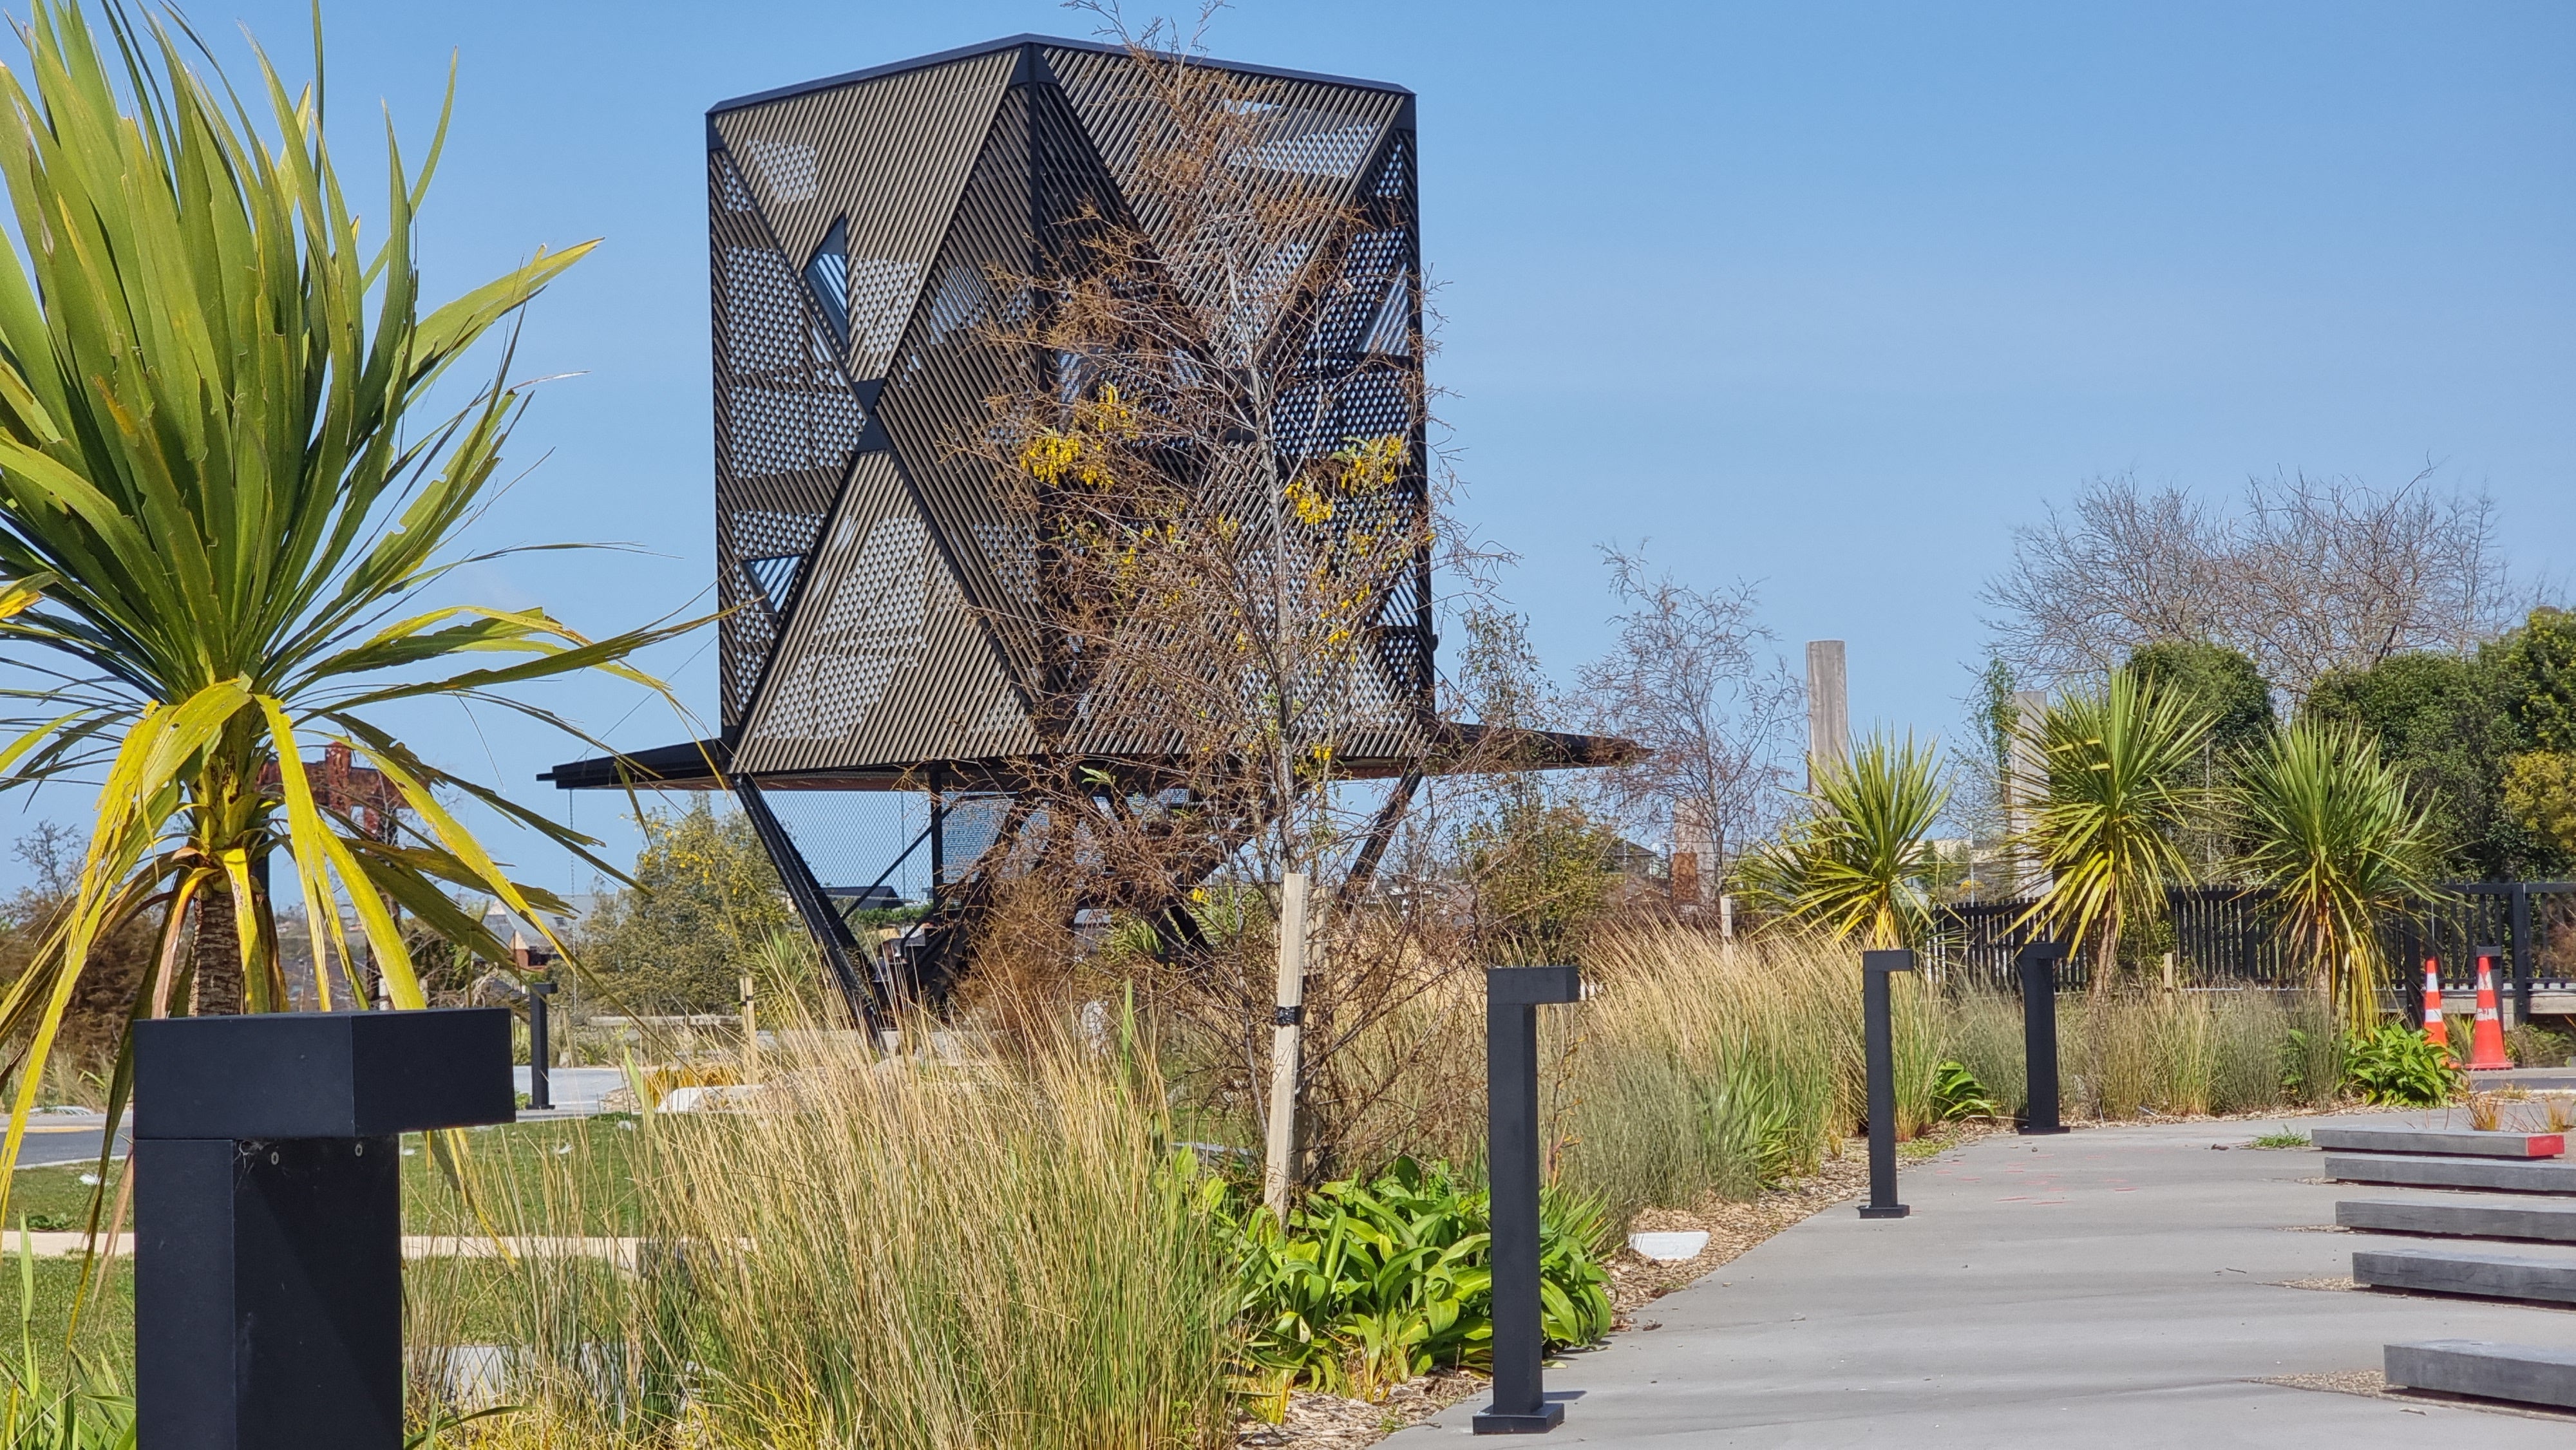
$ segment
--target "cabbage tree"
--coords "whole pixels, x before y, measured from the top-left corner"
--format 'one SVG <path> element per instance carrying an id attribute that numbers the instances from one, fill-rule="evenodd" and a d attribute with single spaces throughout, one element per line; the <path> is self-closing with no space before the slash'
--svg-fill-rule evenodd
<path id="1" fill-rule="evenodd" d="M 2348 1032 L 2363 1033 L 2378 1025 L 2386 966 L 2378 932 L 2381 918 L 2412 900 L 2436 898 L 2440 857 L 2426 811 L 2368 736 L 2348 725 L 2303 720 L 2283 732 L 2244 766 L 2233 794 L 2240 830 L 2248 842 L 2239 868 L 2252 883 L 2268 889 L 2289 930 L 2292 950 L 2307 962 L 2313 982 Z"/>
<path id="2" fill-rule="evenodd" d="M 0 246 L 0 648 L 37 682 L 11 690 L 25 716 L 0 745 L 0 787 L 104 774 L 76 894 L 31 969 L 0 996 L 0 1034 L 25 1045 L 0 1180 L 18 1145 L 54 1035 L 97 941 L 135 913 L 157 913 L 162 945 L 137 1010 L 280 1010 L 290 1005 L 266 878 L 273 853 L 305 901 L 318 1003 L 362 1007 L 358 936 L 396 1006 L 424 1006 L 398 910 L 499 965 L 508 950 L 449 901 L 452 888 L 492 895 L 535 922 L 560 902 L 512 878 L 448 807 L 463 796 L 579 851 L 594 843 L 424 761 L 381 721 L 385 708 L 434 696 L 554 716 L 509 692 L 528 681 L 604 669 L 650 684 L 623 662 L 667 628 L 589 640 L 546 614 L 425 599 L 462 562 L 457 535 L 488 502 L 521 401 L 498 345 L 486 373 L 449 381 L 462 357 L 590 249 L 539 250 L 521 267 L 435 307 L 419 297 L 414 227 L 447 123 L 415 170 L 387 128 L 388 191 L 362 230 L 324 141 L 321 81 L 291 92 L 262 53 L 251 99 L 234 91 L 180 23 L 138 22 L 111 6 L 104 35 L 72 4 L 46 0 L 23 30 L 27 65 L 0 71 L 0 164 L 16 246 Z M 316 798 L 302 753 L 335 740 L 385 776 L 411 816 L 405 839 L 379 842 Z"/>
<path id="3" fill-rule="evenodd" d="M 1745 855 L 1738 868 L 1737 885 L 1763 910 L 1872 950 L 1919 947 L 1930 938 L 1934 924 L 1930 882 L 1938 864 L 1929 837 L 1950 797 L 1936 746 L 1875 733 L 1855 748 L 1848 760 L 1812 759 L 1813 784 L 1805 814 L 1785 827 L 1779 840 Z"/>
<path id="4" fill-rule="evenodd" d="M 2112 671 L 2101 690 L 2071 695 L 2045 712 L 2028 742 L 2042 760 L 2044 795 L 2021 845 L 2051 880 L 2024 920 L 2043 919 L 2086 955 L 2096 990 L 2108 989 L 2116 977 L 2120 941 L 2131 916 L 2162 911 L 2166 885 L 2192 880 L 2192 865 L 2182 845 L 2183 826 L 2207 799 L 2199 781 L 2201 746 L 2212 725 L 2209 716 L 2124 669 Z"/>

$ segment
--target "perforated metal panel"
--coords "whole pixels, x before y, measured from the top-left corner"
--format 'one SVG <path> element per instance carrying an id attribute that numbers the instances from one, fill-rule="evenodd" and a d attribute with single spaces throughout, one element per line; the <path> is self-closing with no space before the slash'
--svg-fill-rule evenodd
<path id="1" fill-rule="evenodd" d="M 1037 734 L 1031 706 L 1049 687 L 1033 538 L 970 447 L 996 400 L 1050 378 L 1053 362 L 995 342 L 992 325 L 1025 315 L 1008 279 L 1073 276 L 1097 254 L 1089 244 L 1104 227 L 1141 227 L 1185 293 L 1206 283 L 1193 270 L 1241 264 L 1214 236 L 1194 236 L 1139 183 L 1158 113 L 1125 52 L 1080 43 L 1021 39 L 722 105 L 710 114 L 710 217 L 716 317 L 719 522 L 726 725 L 738 770 L 765 777 L 1160 748 L 1156 740 Z M 1394 87 L 1227 66 L 1247 130 L 1234 164 L 1248 196 L 1314 198 L 1318 220 L 1270 240 L 1228 296 L 1270 375 L 1285 380 L 1269 430 L 1280 457 L 1209 456 L 1199 487 L 1247 517 L 1264 485 L 1360 437 L 1408 437 L 1417 468 L 1401 487 L 1341 511 L 1342 526 L 1383 529 L 1425 509 L 1419 265 L 1411 96 Z M 1427 713 L 1431 685 L 1427 564 L 1367 625 L 1373 648 L 1344 679 L 1307 682 L 1342 705 L 1343 750 L 1403 751 Z"/>

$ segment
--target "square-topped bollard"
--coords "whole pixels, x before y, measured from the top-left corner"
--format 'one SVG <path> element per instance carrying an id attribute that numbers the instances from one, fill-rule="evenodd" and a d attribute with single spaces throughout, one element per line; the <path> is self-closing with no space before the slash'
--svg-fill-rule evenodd
<path id="1" fill-rule="evenodd" d="M 1915 971 L 1915 954 L 1909 950 L 1875 950 L 1862 953 L 1865 1077 L 1870 1201 L 1857 1210 L 1863 1219 L 1896 1219 L 1908 1216 L 1910 1209 L 1896 1199 L 1895 1098 L 1892 1053 L 1892 1006 L 1889 973 Z"/>
<path id="2" fill-rule="evenodd" d="M 136 1273 L 136 1383 L 139 1450 L 255 1450 L 308 1444 L 342 1450 L 397 1450 L 403 1444 L 399 1134 L 514 1121 L 511 1013 L 502 1008 L 404 1012 L 286 1013 L 138 1021 L 134 1030 Z"/>
<path id="3" fill-rule="evenodd" d="M 1489 1408 L 1473 1417 L 1471 1428 L 1476 1434 L 1544 1433 L 1563 1421 L 1563 1405 L 1545 1399 L 1543 1384 L 1543 1322 L 1536 1008 L 1541 1004 L 1570 1003 L 1581 999 L 1580 972 L 1574 965 L 1487 968 L 1488 1010 L 1489 1193 L 1492 1398 Z"/>
<path id="4" fill-rule="evenodd" d="M 2024 1010 L 2026 1075 L 2025 1110 L 2019 1132 L 2024 1135 L 2053 1135 L 2067 1132 L 2060 1119 L 2059 1052 L 2056 1024 L 2056 964 L 2065 957 L 2064 946 L 2050 940 L 2026 945 L 2017 955 Z"/>

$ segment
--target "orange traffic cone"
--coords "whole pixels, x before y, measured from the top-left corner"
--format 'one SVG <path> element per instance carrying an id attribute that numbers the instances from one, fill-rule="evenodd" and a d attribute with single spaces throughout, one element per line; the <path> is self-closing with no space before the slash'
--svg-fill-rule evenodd
<path id="1" fill-rule="evenodd" d="M 2424 962 L 2425 974 L 2423 996 L 2423 1031 L 2427 1042 L 2449 1059 L 2449 1041 L 2444 1013 L 2437 957 L 2428 956 Z"/>
<path id="2" fill-rule="evenodd" d="M 2472 1041 L 2472 1056 L 2467 1066 L 2470 1071 L 2510 1069 L 2513 1065 L 2505 1049 L 2494 982 L 2494 954 L 2482 950 L 2477 956 L 2477 1005 Z"/>

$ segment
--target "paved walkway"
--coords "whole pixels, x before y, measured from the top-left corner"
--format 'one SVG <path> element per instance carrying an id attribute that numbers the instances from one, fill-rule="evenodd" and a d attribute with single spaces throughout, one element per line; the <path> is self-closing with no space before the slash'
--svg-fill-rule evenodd
<path id="1" fill-rule="evenodd" d="M 2256 1151 L 2240 1146 L 2268 1124 L 2194 1124 L 2081 1130 L 2055 1139 L 1992 1138 L 1904 1171 L 1901 1195 L 1915 1210 L 1908 1220 L 1863 1223 L 1847 1205 L 1820 1214 L 1637 1315 L 1661 1329 L 1631 1332 L 1550 1372 L 1551 1393 L 1579 1392 L 1550 1442 L 1619 1447 L 2083 1447 L 2327 1447 L 2352 1450 L 2474 1443 L 2487 1450 L 2576 1444 L 2576 1425 L 2555 1421 L 2261 1384 L 2262 1377 L 2376 1370 L 2387 1342 L 2449 1336 L 2576 1346 L 2576 1311 L 2282 1287 L 2283 1280 L 2344 1278 L 2355 1245 L 2396 1240 L 2288 1230 L 2330 1223 L 2338 1196 L 2388 1192 L 2301 1182 L 2321 1171 L 2314 1151 Z M 1464 1431 L 1478 1400 L 1388 1439 L 1390 1450 L 1416 1450 Z"/>

